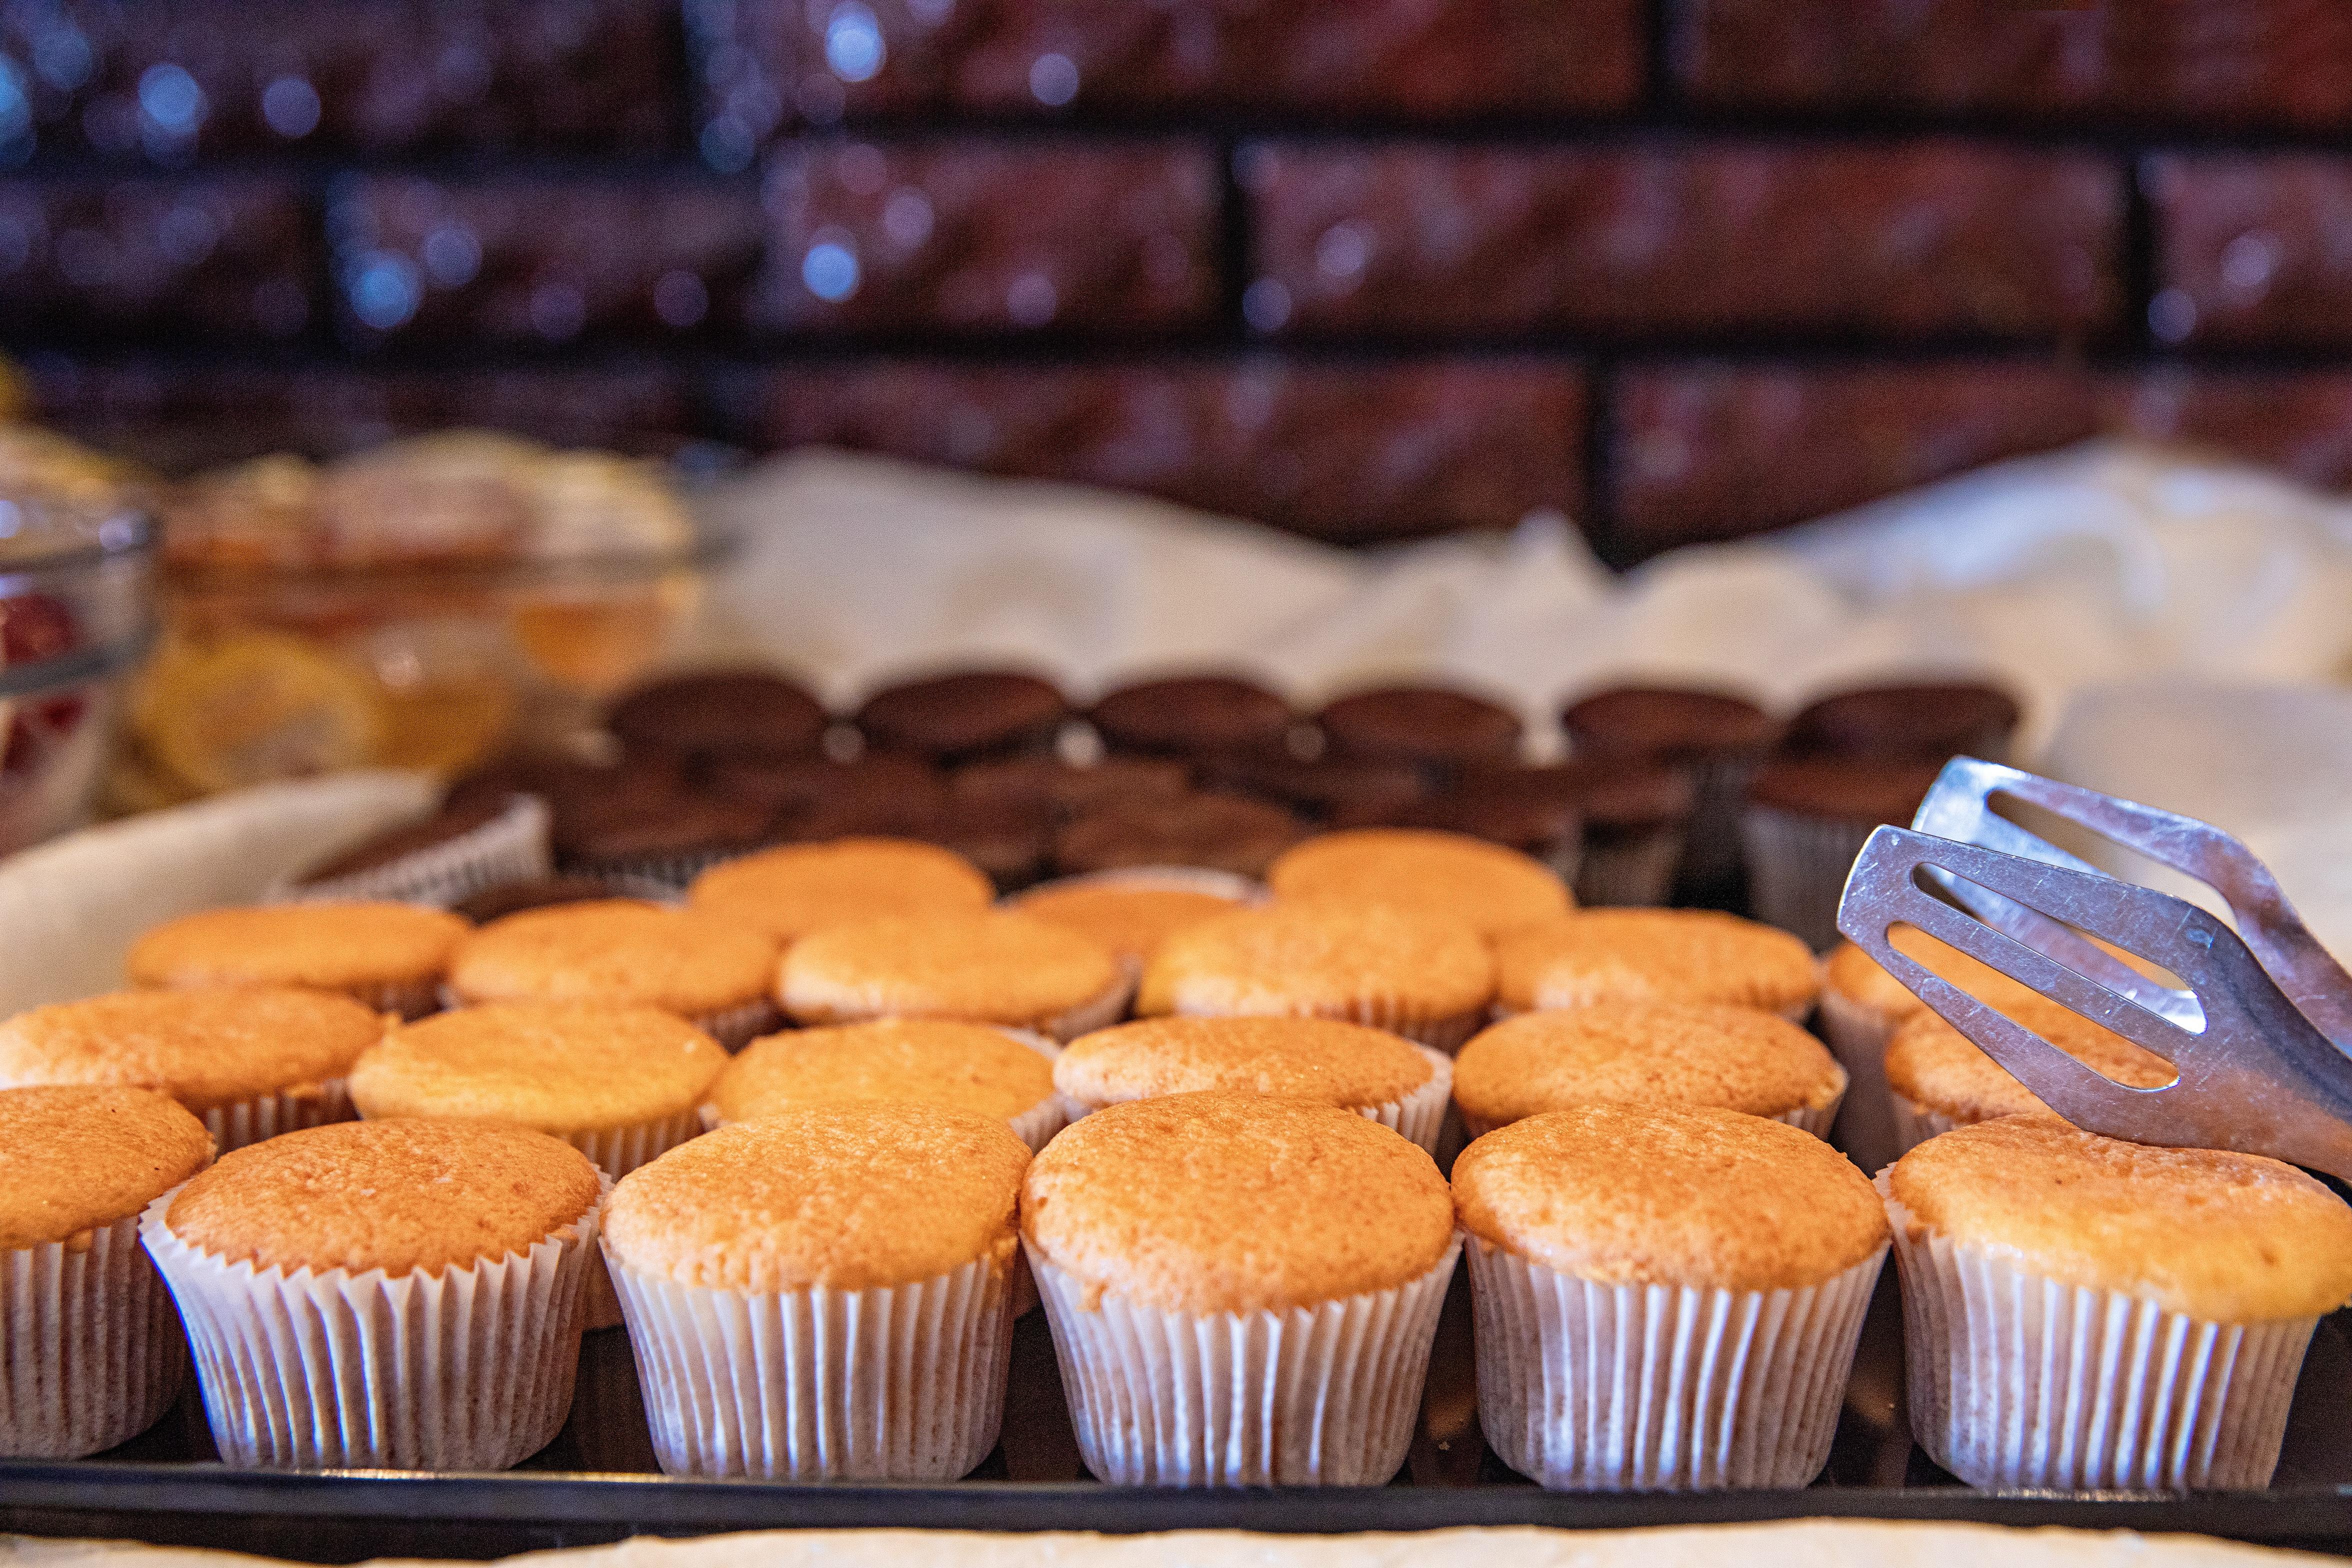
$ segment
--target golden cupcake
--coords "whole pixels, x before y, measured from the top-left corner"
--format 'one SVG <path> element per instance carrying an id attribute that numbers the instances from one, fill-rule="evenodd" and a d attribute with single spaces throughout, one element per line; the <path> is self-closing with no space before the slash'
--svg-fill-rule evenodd
<path id="1" fill-rule="evenodd" d="M 1433 1154 L 1452 1084 L 1452 1062 L 1444 1055 L 1385 1031 L 1330 1019 L 1248 1017 L 1213 1018 L 1162 1016 L 1129 1023 L 1081 1037 L 1064 1050 L 1052 1066 L 1053 1081 L 1076 1115 L 1090 1114 L 1111 1105 L 1168 1095 L 1221 1090 L 1305 1100 L 1352 1110 L 1395 1131 Z"/>
<path id="2" fill-rule="evenodd" d="M 1043 1147 L 1067 1120 L 1055 1091 L 1050 1041 L 992 1026 L 948 1020 L 893 1018 L 852 1025 L 794 1030 L 758 1039 L 730 1062 L 706 1098 L 704 1119 L 714 1127 L 811 1107 L 866 1100 L 913 1102 L 1003 1121 L 1032 1150 Z"/>
<path id="3" fill-rule="evenodd" d="M 569 1412 L 582 1333 L 583 1289 L 606 1182 L 583 1152 L 542 1133 L 492 1123 L 399 1119 L 341 1123 L 291 1133 L 232 1152 L 145 1215 L 142 1238 L 181 1307 L 217 1449 L 233 1467 L 494 1470 L 513 1465 L 551 1442 Z"/>
<path id="4" fill-rule="evenodd" d="M 1375 827 L 1328 833 L 1306 840 L 1274 860 L 1267 872 L 1267 884 L 1276 898 L 1318 900 L 1355 904 L 1388 903 L 1460 920 L 1491 941 L 1570 911 L 1575 901 L 1565 882 L 1551 868 L 1521 852 L 1465 835 L 1432 829 Z"/>
<path id="5" fill-rule="evenodd" d="M 1135 1009 L 1139 1016 L 1322 1017 L 1381 1027 L 1441 1050 L 1453 1051 L 1477 1028 L 1494 993 L 1494 962 L 1486 944 L 1475 929 L 1458 920 L 1388 906 L 1352 906 L 1303 900 L 1230 914 L 1183 930 L 1166 941 L 1145 970 Z"/>
<path id="6" fill-rule="evenodd" d="M 1115 1105 L 1075 1122 L 1032 1163 L 1020 1201 L 1023 1243 L 1048 1313 L 1083 1458 L 1097 1477 L 1112 1485 L 1381 1485 L 1394 1477 L 1411 1441 L 1437 1317 L 1457 1253 L 1448 1187 L 1427 1153 L 1394 1132 L 1341 1108 L 1247 1093 L 1178 1094 Z M 1233 1397 L 1204 1407 L 1181 1391 L 1228 1387 Z"/>
<path id="7" fill-rule="evenodd" d="M 1940 1016 L 1923 1008 L 1897 1028 L 1884 1055 L 1884 1075 L 1889 1089 L 1897 1154 L 1955 1127 L 2047 1109 L 2025 1086 Z M 1999 1011 L 2103 1075 L 2131 1088 L 2160 1088 L 2179 1076 L 2172 1064 L 2051 999 L 2015 988 L 1996 1004 Z"/>
<path id="8" fill-rule="evenodd" d="M 977 913 L 988 908 L 994 897 L 993 884 L 972 862 L 947 848 L 912 840 L 879 837 L 850 837 L 817 843 L 783 846 L 725 861 L 702 872 L 688 889 L 690 907 L 762 931 L 784 946 L 821 929 L 884 918 Z"/>
<path id="9" fill-rule="evenodd" d="M 1614 909 L 1580 911 L 1523 929 L 1497 944 L 1498 1005 L 1511 1012 L 1570 1008 L 1605 1001 L 1650 1001 L 1745 1006 L 1779 1015 L 1798 1024 L 1811 1012 L 1820 987 L 1819 965 L 1801 942 L 1768 925 L 1713 910 Z"/>
<path id="10" fill-rule="evenodd" d="M 139 1239 L 139 1217 L 149 1204 L 211 1163 L 214 1144 L 200 1121 L 169 1099 L 132 1087 L 74 1084 L 0 1089 L 0 1458 L 77 1458 L 114 1447 L 152 1426 L 179 1394 L 185 1360 L 178 1318 Z"/>
<path id="11" fill-rule="evenodd" d="M 1150 872 L 1114 872 L 1062 879 L 1027 890 L 1008 905 L 1027 917 L 1060 926 L 1093 940 L 1139 970 L 1174 931 L 1244 907 L 1246 900 L 1231 893 L 1163 880 Z"/>
<path id="12" fill-rule="evenodd" d="M 216 1145 L 224 1152 L 297 1129 L 348 1119 L 352 1112 L 345 1081 L 354 1064 L 385 1032 L 387 1018 L 343 994 L 287 987 L 213 985 L 174 990 L 121 993 L 35 1008 L 0 1024 L 0 1089 L 43 1084 L 119 1085 L 165 1094 L 199 1117 Z"/>
<path id="13" fill-rule="evenodd" d="M 2318 1181 L 2279 1161 L 2231 1152 L 2147 1147 L 2087 1133 L 2046 1112 L 1965 1126 L 1918 1145 L 1881 1175 L 1903 1284 L 1911 1426 L 1921 1446 L 1942 1466 L 1974 1486 L 2059 1490 L 2263 1488 L 2272 1479 L 2300 1364 L 2318 1319 L 2352 1300 L 2352 1210 Z"/>
<path id="14" fill-rule="evenodd" d="M 526 910 L 489 922 L 460 943 L 450 963 L 448 986 L 458 1002 L 556 1001 L 656 1008 L 688 1020 L 731 1050 L 774 1026 L 776 1016 L 770 994 L 777 954 L 776 943 L 759 931 L 718 916 L 627 900 L 604 899 Z"/>
<path id="15" fill-rule="evenodd" d="M 1454 1097 L 1472 1136 L 1541 1113 L 1595 1103 L 1709 1107 L 1783 1121 L 1825 1138 L 1848 1079 L 1824 1047 L 1807 1032 L 1769 1014 L 1741 1007 L 1621 1001 L 1513 1016 L 1486 1030 L 1466 1044 L 1455 1063 Z"/>
<path id="16" fill-rule="evenodd" d="M 470 927 L 457 914 L 403 902 L 317 902 L 214 909 L 170 921 L 147 931 L 132 946 L 126 959 L 126 976 L 134 986 L 180 988 L 236 984 L 293 986 L 341 993 L 378 1011 L 415 1017 L 434 1010 L 452 954 Z"/>
<path id="17" fill-rule="evenodd" d="M 1090 939 L 1014 912 L 988 911 L 973 914 L 896 917 L 826 928 L 794 943 L 783 959 L 776 994 L 786 1013 L 802 1024 L 836 1024 L 893 1016 L 955 1019 L 1032 1029 L 1060 1040 L 1109 1024 L 1124 1011 L 1129 987 L 1108 950 Z"/>
<path id="18" fill-rule="evenodd" d="M 1452 1189 L 1466 1242 L 1474 1297 L 1481 1429 L 1504 1463 L 1550 1488 L 1582 1490 L 1796 1488 L 1810 1484 L 1826 1463 L 1861 1328 L 1889 1244 L 1887 1221 L 1867 1178 L 1823 1142 L 1779 1122 L 1705 1106 L 1589 1104 L 1532 1116 L 1475 1141 L 1456 1161 Z"/>
<path id="19" fill-rule="evenodd" d="M 1030 1151 L 999 1119 L 927 1105 L 867 1101 L 809 1106 L 718 1129 L 632 1173 L 614 1190 L 604 1252 L 628 1324 L 656 1456 L 668 1474 L 802 1479 L 955 1480 L 978 1465 L 998 1441 L 1010 1352 L 1017 1199 Z"/>

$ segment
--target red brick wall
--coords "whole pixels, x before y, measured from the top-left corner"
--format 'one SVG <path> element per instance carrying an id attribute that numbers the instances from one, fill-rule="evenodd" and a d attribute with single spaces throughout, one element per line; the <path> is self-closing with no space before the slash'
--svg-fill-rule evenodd
<path id="1" fill-rule="evenodd" d="M 641 449 L 831 441 L 990 470 L 1129 486 L 1349 542 L 1507 524 L 1536 506 L 1567 510 L 1612 561 L 1779 526 L 1987 460 L 2116 429 L 2224 447 L 2331 485 L 2352 480 L 2352 7 L 2325 0 L 48 0 L 0 11 L 0 342 L 27 364 L 42 411 L 67 427 L 176 468 L 289 445 L 316 452 L 460 420 Z"/>

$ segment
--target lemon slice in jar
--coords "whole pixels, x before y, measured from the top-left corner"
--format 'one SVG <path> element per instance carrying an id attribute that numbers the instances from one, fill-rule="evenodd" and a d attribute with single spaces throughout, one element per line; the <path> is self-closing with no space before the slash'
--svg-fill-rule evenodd
<path id="1" fill-rule="evenodd" d="M 300 638 L 276 633 L 244 632 L 208 641 L 167 646 L 146 671 L 134 712 L 134 726 L 152 755 L 172 772 L 207 793 L 364 766 L 381 759 L 388 728 L 380 696 L 367 677 Z"/>

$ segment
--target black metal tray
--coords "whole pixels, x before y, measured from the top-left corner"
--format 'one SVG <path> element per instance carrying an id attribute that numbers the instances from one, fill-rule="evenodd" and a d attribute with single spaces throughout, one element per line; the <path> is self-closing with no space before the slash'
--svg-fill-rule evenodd
<path id="1" fill-rule="evenodd" d="M 500 1476 L 355 1472 L 308 1475 L 229 1470 L 217 1463 L 193 1385 L 156 1429 L 106 1455 L 74 1463 L 0 1462 L 0 1531 L 118 1539 L 236 1550 L 308 1562 L 343 1563 L 381 1555 L 478 1558 L 627 1538 L 796 1527 L 1133 1531 L 1213 1528 L 1317 1533 L 1501 1524 L 1610 1528 L 1830 1516 L 2198 1532 L 2352 1555 L 2352 1310 L 2322 1322 L 2305 1365 L 2278 1473 L 2269 1491 L 2186 1495 L 1988 1493 L 1961 1487 L 1911 1443 L 1902 1403 L 1901 1316 L 1891 1264 L 1873 1305 L 1825 1475 L 1808 1489 L 1713 1494 L 1547 1493 L 1501 1467 L 1477 1435 L 1465 1276 L 1457 1275 L 1440 1330 L 1419 1431 L 1404 1471 L 1388 1488 L 1193 1492 L 1104 1488 L 1089 1480 L 1077 1457 L 1043 1313 L 1032 1312 L 1016 1330 L 1003 1443 L 971 1479 L 947 1486 L 804 1486 L 663 1479 L 656 1468 L 625 1334 L 615 1329 L 587 1337 L 572 1417 L 556 1441 L 517 1470 Z"/>

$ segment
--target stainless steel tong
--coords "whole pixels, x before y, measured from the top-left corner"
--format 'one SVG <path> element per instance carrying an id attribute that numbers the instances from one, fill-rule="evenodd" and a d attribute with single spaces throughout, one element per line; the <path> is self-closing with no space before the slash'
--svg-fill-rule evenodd
<path id="1" fill-rule="evenodd" d="M 1973 758 L 1958 758 L 1946 767 L 1907 830 L 1885 826 L 1873 833 L 1847 879 L 1838 928 L 2062 1116 L 2090 1131 L 2148 1144 L 2221 1148 L 2268 1154 L 2352 1182 L 2352 980 L 2313 938 L 2267 868 L 2238 840 L 2206 823 Z M 2160 1089 L 2135 1089 L 2110 1080 L 1893 948 L 1890 929 L 1908 923 L 2173 1063 L 2179 1077 Z M 2002 798 L 2039 808 L 2195 879 L 2220 894 L 2237 927 L 2187 900 L 2106 875 L 1994 809 Z M 2090 939 L 2095 937 L 2178 978 L 2178 987 L 2148 975 Z"/>

